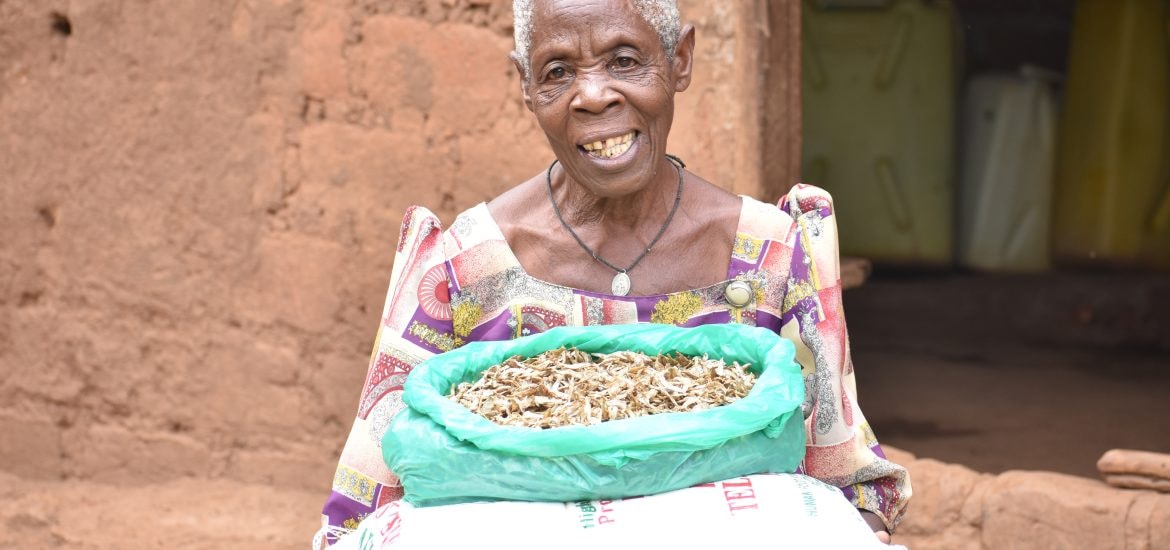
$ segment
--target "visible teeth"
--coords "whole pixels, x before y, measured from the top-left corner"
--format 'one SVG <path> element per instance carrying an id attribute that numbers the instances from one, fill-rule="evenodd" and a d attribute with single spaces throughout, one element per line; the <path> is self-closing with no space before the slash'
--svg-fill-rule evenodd
<path id="1" fill-rule="evenodd" d="M 613 158 L 625 153 L 630 147 L 636 132 L 630 132 L 622 136 L 601 140 L 586 144 L 582 146 L 585 150 L 598 157 L 605 158 Z"/>

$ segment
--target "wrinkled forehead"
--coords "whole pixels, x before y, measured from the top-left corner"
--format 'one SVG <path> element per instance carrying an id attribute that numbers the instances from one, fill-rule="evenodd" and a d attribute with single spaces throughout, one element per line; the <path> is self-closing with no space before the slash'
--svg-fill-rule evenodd
<path id="1" fill-rule="evenodd" d="M 660 39 L 653 27 L 643 19 L 631 0 L 536 0 L 534 4 L 531 52 L 533 56 L 542 49 L 553 47 L 562 47 L 584 41 L 594 48 L 604 48 L 611 41 L 634 40 L 657 43 Z"/>

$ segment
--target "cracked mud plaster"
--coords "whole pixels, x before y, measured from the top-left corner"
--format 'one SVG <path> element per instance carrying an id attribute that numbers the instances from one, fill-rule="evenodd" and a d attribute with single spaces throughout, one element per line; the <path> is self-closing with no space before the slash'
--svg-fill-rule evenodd
<path id="1" fill-rule="evenodd" d="M 364 376 L 403 212 L 411 204 L 425 205 L 446 220 L 540 171 L 552 157 L 544 137 L 520 100 L 511 52 L 511 2 L 491 0 L 183 0 L 162 2 L 0 1 L 0 349 L 0 463 L 5 471 L 27 479 L 154 483 L 185 477 L 229 479 L 316 490 L 327 489 L 348 425 Z M 745 193 L 737 164 L 756 138 L 727 113 L 751 103 L 755 89 L 731 77 L 737 26 L 746 17 L 737 3 L 685 0 L 683 17 L 699 22 L 698 65 L 693 87 L 679 98 L 671 148 L 702 176 Z"/>

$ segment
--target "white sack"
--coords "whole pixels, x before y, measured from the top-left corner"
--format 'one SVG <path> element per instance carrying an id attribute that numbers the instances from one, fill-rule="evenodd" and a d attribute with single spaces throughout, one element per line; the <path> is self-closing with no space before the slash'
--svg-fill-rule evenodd
<path id="1" fill-rule="evenodd" d="M 617 500 L 570 503 L 496 502 L 415 508 L 404 502 L 389 503 L 361 522 L 355 531 L 334 545 L 331 550 L 419 550 L 435 548 L 532 550 L 561 549 L 729 549 L 802 548 L 875 550 L 892 548 L 882 545 L 840 490 L 809 477 L 795 474 L 765 474 L 732 479 L 652 496 Z"/>

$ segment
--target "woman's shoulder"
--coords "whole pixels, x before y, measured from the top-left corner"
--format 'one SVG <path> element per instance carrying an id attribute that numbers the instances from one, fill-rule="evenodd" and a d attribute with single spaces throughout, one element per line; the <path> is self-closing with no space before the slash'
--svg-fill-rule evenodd
<path id="1" fill-rule="evenodd" d="M 795 219 L 805 215 L 813 213 L 821 215 L 822 217 L 832 215 L 834 206 L 831 194 L 825 189 L 812 185 L 801 183 L 797 183 L 782 197 L 778 203 L 779 208 L 783 210 Z"/>
<path id="2" fill-rule="evenodd" d="M 536 175 L 529 179 L 509 188 L 486 203 L 486 211 L 505 234 L 508 227 L 519 226 L 538 225 L 539 220 L 533 218 L 540 211 L 532 206 L 548 200 L 546 194 L 544 173 Z"/>
<path id="3" fill-rule="evenodd" d="M 507 235 L 508 228 L 532 224 L 524 217 L 532 211 L 532 199 L 525 194 L 531 195 L 532 181 L 527 181 L 511 188 L 488 202 L 480 202 L 460 212 L 445 229 L 440 218 L 424 206 L 412 206 L 407 209 L 403 219 L 399 241 L 398 252 L 417 250 L 421 247 L 430 248 L 430 240 L 440 246 L 446 260 L 451 260 L 472 249 L 491 249 L 493 253 L 507 260 L 512 258 L 509 247 Z"/>
<path id="4" fill-rule="evenodd" d="M 485 203 L 479 203 L 458 214 L 449 226 L 445 227 L 441 219 L 433 211 L 422 205 L 412 205 L 406 209 L 399 230 L 397 253 L 413 254 L 426 250 L 442 250 L 446 259 L 450 259 L 465 250 L 488 240 L 501 239 L 499 231 L 493 221 Z"/>
<path id="5" fill-rule="evenodd" d="M 486 203 L 480 213 L 489 220 L 495 229 L 496 235 L 513 255 L 532 246 L 549 246 L 549 228 L 557 226 L 558 222 L 549 208 L 545 207 L 548 203 L 548 199 L 544 172 L 511 187 Z"/>
<path id="6" fill-rule="evenodd" d="M 724 187 L 711 182 L 689 170 L 686 173 L 686 183 L 687 187 L 684 193 L 685 200 L 683 206 L 684 211 L 689 211 L 694 218 L 703 220 L 713 227 L 708 228 L 721 227 L 726 230 L 736 227 L 737 222 L 742 221 L 744 210 L 744 198 L 736 194 Z"/>
<path id="7" fill-rule="evenodd" d="M 756 239 L 779 241 L 787 240 L 795 223 L 793 217 L 779 205 L 762 201 L 750 196 L 744 195 L 741 217 L 738 230 L 739 234 Z"/>
<path id="8" fill-rule="evenodd" d="M 405 212 L 399 229 L 398 244 L 395 252 L 401 253 L 417 249 L 422 243 L 433 241 L 441 237 L 442 229 L 442 223 L 439 217 L 426 207 L 419 205 L 410 205 Z"/>
<path id="9" fill-rule="evenodd" d="M 823 219 L 833 214 L 833 200 L 831 194 L 824 189 L 811 185 L 799 183 L 794 185 L 775 203 L 764 202 L 745 195 L 741 220 L 738 232 L 742 236 L 760 240 L 786 241 L 791 239 L 802 226 L 801 219 L 807 224 L 812 217 Z"/>

